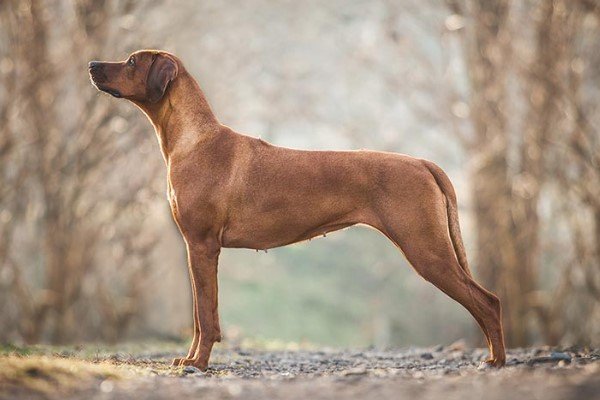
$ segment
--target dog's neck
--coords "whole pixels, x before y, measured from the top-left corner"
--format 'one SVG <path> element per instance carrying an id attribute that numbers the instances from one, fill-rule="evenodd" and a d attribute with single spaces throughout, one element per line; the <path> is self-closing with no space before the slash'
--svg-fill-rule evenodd
<path id="1" fill-rule="evenodd" d="M 169 165 L 171 160 L 179 156 L 184 156 L 200 144 L 219 132 L 221 126 L 212 111 L 204 95 L 195 79 L 187 73 L 184 69 L 180 69 L 177 78 L 170 83 L 162 99 L 155 104 L 137 104 L 148 117 L 154 126 L 165 162 Z"/>

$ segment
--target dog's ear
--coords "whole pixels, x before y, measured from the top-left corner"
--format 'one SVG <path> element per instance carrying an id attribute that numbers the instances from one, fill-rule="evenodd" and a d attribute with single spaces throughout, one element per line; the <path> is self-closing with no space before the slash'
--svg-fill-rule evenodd
<path id="1" fill-rule="evenodd" d="M 147 97 L 151 103 L 156 103 L 162 98 L 170 82 L 177 76 L 178 70 L 177 63 L 170 57 L 159 54 L 157 54 L 151 66 L 149 71 L 146 85 Z"/>

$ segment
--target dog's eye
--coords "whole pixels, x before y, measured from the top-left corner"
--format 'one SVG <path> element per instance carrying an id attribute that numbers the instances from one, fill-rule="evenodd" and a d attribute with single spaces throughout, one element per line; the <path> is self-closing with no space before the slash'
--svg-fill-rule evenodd
<path id="1" fill-rule="evenodd" d="M 128 65 L 131 66 L 135 66 L 135 59 L 132 57 L 130 57 L 128 61 Z"/>

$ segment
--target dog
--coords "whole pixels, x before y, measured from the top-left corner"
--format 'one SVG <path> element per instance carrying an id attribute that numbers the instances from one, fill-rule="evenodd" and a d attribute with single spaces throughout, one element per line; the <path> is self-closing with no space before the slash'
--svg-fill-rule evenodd
<path id="1" fill-rule="evenodd" d="M 502 367 L 505 363 L 505 351 L 499 299 L 474 281 L 469 269 L 459 226 L 455 191 L 447 175 L 433 162 L 400 154 L 371 151 L 303 151 L 274 146 L 260 139 L 237 133 L 217 120 L 198 84 L 175 55 L 159 50 L 139 50 L 120 62 L 89 62 L 89 75 L 96 88 L 115 97 L 129 100 L 143 111 L 154 127 L 167 168 L 168 198 L 174 219 L 186 244 L 193 299 L 194 336 L 187 356 L 173 360 L 173 365 L 191 365 L 206 371 L 214 342 L 221 340 L 218 310 L 217 264 L 221 248 L 245 248 L 263 250 L 295 243 L 357 224 L 367 225 L 379 231 L 401 250 L 416 272 L 463 306 L 472 314 L 484 333 L 491 354 L 484 366 Z"/>

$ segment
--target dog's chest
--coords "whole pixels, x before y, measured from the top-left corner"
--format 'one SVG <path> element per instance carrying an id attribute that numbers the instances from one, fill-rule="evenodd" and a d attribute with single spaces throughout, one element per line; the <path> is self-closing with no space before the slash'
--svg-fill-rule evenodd
<path id="1" fill-rule="evenodd" d="M 170 179 L 168 182 L 166 194 L 172 213 L 172 215 L 175 221 L 180 228 L 186 227 L 190 228 L 190 224 L 193 224 L 197 222 L 201 214 L 193 211 L 198 209 L 202 204 L 202 196 L 190 196 L 190 188 L 185 186 L 179 187 L 173 184 L 173 183 Z"/>
<path id="2" fill-rule="evenodd" d="M 169 203 L 172 207 L 172 205 L 175 199 L 175 192 L 171 185 L 169 183 L 167 186 L 166 196 Z"/>
<path id="3" fill-rule="evenodd" d="M 178 222 L 179 214 L 176 191 L 170 181 L 168 181 L 166 195 L 174 218 L 176 222 Z"/>

